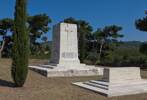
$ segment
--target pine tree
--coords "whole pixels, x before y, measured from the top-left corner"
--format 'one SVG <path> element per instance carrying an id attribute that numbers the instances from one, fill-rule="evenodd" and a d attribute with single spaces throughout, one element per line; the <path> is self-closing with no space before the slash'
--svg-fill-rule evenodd
<path id="1" fill-rule="evenodd" d="M 26 11 L 27 0 L 16 0 L 15 12 L 14 27 L 14 32 L 13 36 L 14 40 L 13 50 L 12 61 L 12 69 L 11 71 L 12 77 L 17 88 L 18 87 L 22 87 L 24 84 L 27 77 L 28 70 L 28 66 L 29 50 L 29 40 L 28 31 L 26 26 L 26 22 L 27 18 Z"/>

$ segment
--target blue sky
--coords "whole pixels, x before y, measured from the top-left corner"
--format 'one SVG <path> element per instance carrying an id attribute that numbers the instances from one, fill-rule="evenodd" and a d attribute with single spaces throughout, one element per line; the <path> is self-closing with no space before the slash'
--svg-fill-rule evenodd
<path id="1" fill-rule="evenodd" d="M 141 18 L 145 16 L 144 11 L 147 10 L 147 0 L 28 0 L 28 13 L 29 15 L 33 15 L 42 13 L 46 13 L 51 17 L 53 22 L 49 25 L 51 26 L 61 21 L 66 18 L 71 16 L 78 19 L 82 19 L 87 21 L 95 28 L 93 29 L 104 27 L 104 26 L 109 25 L 115 24 L 123 27 L 123 30 L 121 31 L 125 36 L 122 40 L 129 41 L 133 40 L 140 41 L 147 41 L 147 32 L 142 32 L 135 29 L 134 23 L 135 19 Z M 13 18 L 14 10 L 15 0 L 0 0 L 0 19 L 7 17 L 9 17 Z M 52 34 L 51 30 L 47 35 L 51 40 Z"/>

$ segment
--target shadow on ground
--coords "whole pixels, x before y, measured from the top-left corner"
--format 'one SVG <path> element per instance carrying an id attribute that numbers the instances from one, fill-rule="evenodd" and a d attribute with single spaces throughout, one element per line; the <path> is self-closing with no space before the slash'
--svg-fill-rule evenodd
<path id="1" fill-rule="evenodd" d="M 15 86 L 13 82 L 12 84 L 12 82 L 0 79 L 0 86 L 5 87 L 9 87 L 14 88 Z"/>

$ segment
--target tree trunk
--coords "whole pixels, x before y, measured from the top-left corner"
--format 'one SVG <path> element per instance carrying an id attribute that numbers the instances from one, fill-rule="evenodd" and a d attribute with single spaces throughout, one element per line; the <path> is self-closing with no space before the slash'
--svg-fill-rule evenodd
<path id="1" fill-rule="evenodd" d="M 86 45 L 85 41 L 86 43 L 85 38 L 85 34 L 84 33 L 80 33 L 79 42 L 79 48 L 80 54 L 79 52 L 80 56 L 79 59 L 80 57 L 80 62 L 83 63 L 85 58 L 86 52 L 85 48 L 86 49 L 85 47 Z"/>
<path id="2" fill-rule="evenodd" d="M 99 59 L 100 61 L 101 59 L 102 52 L 104 43 L 103 39 L 100 46 Z"/>
<path id="3" fill-rule="evenodd" d="M 2 52 L 4 48 L 5 42 L 5 40 L 4 40 L 0 49 L 0 58 L 2 58 Z"/>

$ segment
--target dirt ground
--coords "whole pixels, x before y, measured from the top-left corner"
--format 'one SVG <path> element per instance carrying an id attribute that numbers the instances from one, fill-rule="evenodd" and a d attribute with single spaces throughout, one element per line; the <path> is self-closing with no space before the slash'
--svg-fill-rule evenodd
<path id="1" fill-rule="evenodd" d="M 94 92 L 75 86 L 74 86 L 70 83 L 78 81 L 84 81 L 92 79 L 97 79 L 99 78 L 95 76 L 91 77 L 81 77 L 63 78 L 47 78 L 33 71 L 29 70 L 29 71 L 26 83 L 25 83 L 24 87 L 20 88 L 14 88 L 13 86 L 13 82 L 11 78 L 11 60 L 9 59 L 0 59 L 0 100 L 147 100 L 147 92 L 146 94 L 142 94 L 125 96 L 116 97 L 108 98 L 104 96 Z M 30 64 L 45 63 L 48 61 L 46 60 L 30 60 Z M 147 71 L 142 71 L 141 73 L 144 78 L 147 78 Z"/>

